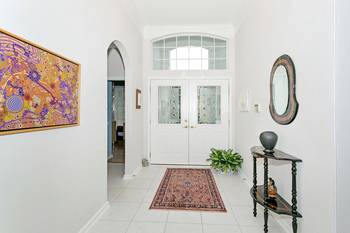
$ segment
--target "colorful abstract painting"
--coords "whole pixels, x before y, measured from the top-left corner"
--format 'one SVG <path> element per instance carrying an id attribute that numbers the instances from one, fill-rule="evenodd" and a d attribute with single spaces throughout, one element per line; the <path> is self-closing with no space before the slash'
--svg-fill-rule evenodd
<path id="1" fill-rule="evenodd" d="M 49 127 L 57 127 L 70 126 L 79 124 L 79 107 L 80 65 L 55 54 L 4 31 L 0 29 L 0 134 L 6 134 L 10 133 L 43 129 Z"/>

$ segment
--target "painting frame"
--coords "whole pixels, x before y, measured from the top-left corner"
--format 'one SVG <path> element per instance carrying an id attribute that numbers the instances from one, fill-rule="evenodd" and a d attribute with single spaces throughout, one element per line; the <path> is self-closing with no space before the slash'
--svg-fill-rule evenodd
<path id="1" fill-rule="evenodd" d="M 58 129 L 63 128 L 80 126 L 80 120 L 81 108 L 80 110 L 81 102 L 81 64 L 73 60 L 59 54 L 43 47 L 37 44 L 22 37 L 12 33 L 4 29 L 0 28 L 0 33 L 19 41 L 45 53 L 62 60 L 68 63 L 71 63 L 76 66 L 76 89 L 75 87 L 76 92 L 75 101 L 77 102 L 76 111 L 76 119 L 74 123 L 61 124 L 53 125 L 46 125 L 38 126 L 27 128 L 19 128 L 7 130 L 0 130 L 0 136 L 15 134 L 33 132 L 40 131 L 44 131 L 54 129 Z M 1 45 L 1 38 L 0 43 Z M 1 56 L 1 50 L 0 53 Z"/>

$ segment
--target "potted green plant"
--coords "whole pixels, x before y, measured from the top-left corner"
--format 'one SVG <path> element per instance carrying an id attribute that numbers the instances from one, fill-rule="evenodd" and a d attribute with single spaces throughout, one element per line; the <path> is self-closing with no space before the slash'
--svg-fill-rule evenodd
<path id="1" fill-rule="evenodd" d="M 206 160 L 211 162 L 210 166 L 216 171 L 226 174 L 232 174 L 237 172 L 242 165 L 243 161 L 243 159 L 239 153 L 235 152 L 231 149 L 225 150 L 212 148 L 211 150 L 210 157 Z"/>

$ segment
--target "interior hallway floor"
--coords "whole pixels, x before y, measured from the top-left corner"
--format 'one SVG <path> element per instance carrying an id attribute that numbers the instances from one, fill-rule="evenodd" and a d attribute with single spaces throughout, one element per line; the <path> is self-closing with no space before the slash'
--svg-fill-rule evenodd
<path id="1" fill-rule="evenodd" d="M 116 142 L 113 148 L 113 157 L 108 160 L 109 163 L 125 163 L 125 142 L 123 141 L 119 142 Z"/>
<path id="2" fill-rule="evenodd" d="M 263 233 L 263 209 L 259 207 L 257 219 L 253 217 L 252 200 L 249 193 L 249 188 L 238 175 L 233 176 L 229 176 L 214 174 L 217 185 L 227 210 L 227 213 L 193 211 L 161 210 L 149 210 L 150 205 L 156 192 L 162 178 L 167 167 L 177 167 L 175 166 L 152 166 L 142 169 L 140 173 L 132 180 L 123 180 L 122 176 L 123 172 L 123 164 L 108 163 L 108 198 L 110 203 L 110 207 L 89 233 Z M 270 214 L 269 219 L 269 233 L 285 233 L 274 218 Z"/>

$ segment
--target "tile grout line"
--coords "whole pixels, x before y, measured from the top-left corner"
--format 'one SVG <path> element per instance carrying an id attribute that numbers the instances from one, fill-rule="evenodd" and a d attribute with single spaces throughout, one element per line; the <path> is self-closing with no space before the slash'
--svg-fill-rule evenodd
<path id="1" fill-rule="evenodd" d="M 236 217 L 235 211 L 232 205 L 231 200 L 230 202 L 227 198 L 227 194 L 228 195 L 225 189 L 224 190 L 224 185 L 222 181 L 218 180 L 216 180 L 218 185 L 217 185 L 219 190 L 222 195 L 221 195 L 224 202 L 225 204 L 226 202 L 225 206 L 227 210 L 227 212 L 230 211 L 232 212 L 232 217 L 236 224 L 235 225 L 240 233 L 244 233 L 243 232 L 241 228 L 237 218 Z M 214 177 L 217 179 L 218 179 L 218 177 Z"/>
<path id="2" fill-rule="evenodd" d="M 167 211 L 167 215 L 164 227 L 164 229 L 163 233 L 166 233 L 167 229 L 168 222 L 169 216 L 169 211 Z"/>
<path id="3" fill-rule="evenodd" d="M 204 228 L 203 221 L 202 212 L 200 212 L 201 224 L 202 229 L 202 233 L 204 233 Z"/>
<path id="4" fill-rule="evenodd" d="M 167 214 L 166 219 L 164 226 L 164 230 L 163 233 L 166 233 L 167 229 L 168 222 L 169 218 L 169 210 L 167 210 Z M 156 183 L 159 183 L 156 188 L 156 193 L 161 182 L 162 178 L 161 179 L 159 182 Z M 155 180 L 159 177 L 155 177 L 154 180 Z M 164 172 L 160 172 L 158 173 L 163 173 Z M 164 175 L 165 174 L 161 175 L 164 176 Z M 158 175 L 160 174 L 156 174 Z"/>
<path id="5" fill-rule="evenodd" d="M 159 177 L 157 177 L 161 174 L 162 174 L 161 177 L 160 181 L 157 181 L 157 184 L 155 190 L 156 188 L 155 192 L 157 193 L 158 188 L 161 182 L 163 175 L 164 177 L 163 171 L 161 171 L 161 167 L 158 172 L 157 170 L 157 174 L 154 177 L 153 182 L 153 186 L 156 180 L 158 180 Z M 166 219 L 164 223 L 164 226 L 163 233 L 166 233 L 167 229 L 167 227 L 169 216 L 169 211 L 167 211 L 167 214 Z M 152 202 L 153 200 L 154 196 L 153 198 L 152 196 Z"/>
<path id="6" fill-rule="evenodd" d="M 143 204 L 143 198 L 142 201 L 139 203 L 137 204 L 139 204 L 137 210 L 134 215 L 129 222 L 129 223 L 125 232 L 126 233 L 129 231 L 131 225 L 134 221 L 134 218 L 135 220 L 137 214 L 141 208 L 141 207 Z M 150 189 L 149 187 L 148 189 Z M 146 197 L 146 194 L 145 195 Z"/>
<path id="7" fill-rule="evenodd" d="M 231 203 L 230 202 L 230 206 L 232 213 L 233 217 L 235 220 L 235 221 L 237 224 L 238 229 L 240 233 L 243 233 L 243 231 L 241 227 L 241 224 L 239 223 L 235 213 L 233 212 L 235 211 Z"/>
<path id="8" fill-rule="evenodd" d="M 128 222 L 128 223 L 125 233 L 129 231 L 130 227 L 134 220 L 143 203 L 143 199 L 142 201 L 138 203 L 138 207 L 137 210 L 133 216 Z M 116 195 L 115 194 L 114 200 L 117 200 L 119 196 L 123 193 L 124 190 L 128 188 L 130 182 L 128 182 L 130 181 L 126 182 L 125 186 L 119 188 L 123 189 Z M 148 191 L 152 188 L 149 185 L 149 187 L 145 189 Z M 144 199 L 146 197 L 146 193 L 145 195 Z M 108 200 L 112 202 L 114 201 L 110 200 Z M 154 178 L 155 179 L 154 177 L 152 180 L 152 182 Z"/>
<path id="9" fill-rule="evenodd" d="M 148 187 L 145 195 L 141 202 L 140 202 L 137 210 L 132 218 L 129 223 L 125 233 L 127 233 L 129 230 L 131 225 L 134 221 L 137 215 L 141 208 L 141 206 L 145 204 L 146 203 L 144 199 L 146 198 L 147 194 L 151 189 L 151 186 L 156 179 L 156 176 L 152 177 L 154 178 L 151 178 L 152 181 Z M 167 216 L 164 229 L 164 233 L 165 233 L 166 227 L 166 221 L 167 223 L 169 213 L 167 213 Z"/>

